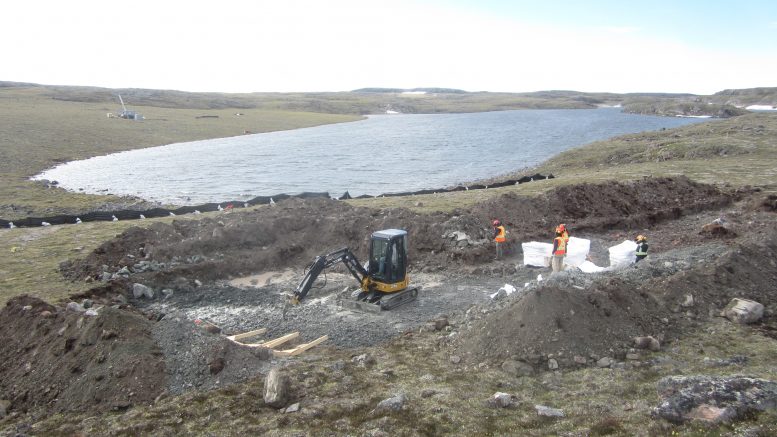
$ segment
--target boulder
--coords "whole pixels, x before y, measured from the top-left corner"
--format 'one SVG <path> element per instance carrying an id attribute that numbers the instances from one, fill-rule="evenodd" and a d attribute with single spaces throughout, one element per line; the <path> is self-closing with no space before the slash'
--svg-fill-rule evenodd
<path id="1" fill-rule="evenodd" d="M 611 366 L 613 361 L 610 357 L 602 357 L 604 358 L 600 358 L 597 362 L 597 366 L 601 368 L 607 368 Z"/>
<path id="2" fill-rule="evenodd" d="M 642 349 L 648 349 L 652 351 L 660 351 L 660 341 L 651 336 L 644 336 L 642 337 L 635 337 L 634 342 L 635 348 Z"/>
<path id="3" fill-rule="evenodd" d="M 553 408 L 547 406 L 541 405 L 535 405 L 535 409 L 539 416 L 550 417 L 564 417 L 564 414 L 562 410 Z"/>
<path id="4" fill-rule="evenodd" d="M 534 373 L 534 368 L 529 364 L 520 361 L 512 360 L 507 360 L 502 363 L 501 368 L 504 372 L 512 376 L 518 377 L 527 376 L 532 376 Z"/>
<path id="5" fill-rule="evenodd" d="M 133 283 L 133 296 L 137 299 L 142 298 L 140 297 L 145 297 L 149 299 L 154 299 L 154 290 L 149 287 L 139 283 Z"/>
<path id="6" fill-rule="evenodd" d="M 390 398 L 386 399 L 379 402 L 374 411 L 377 412 L 400 411 L 406 401 L 406 397 L 404 393 L 400 393 Z"/>
<path id="7" fill-rule="evenodd" d="M 264 403 L 272 407 L 279 409 L 285 407 L 289 399 L 290 387 L 289 377 L 277 368 L 272 368 L 265 378 L 265 384 Z"/>
<path id="8" fill-rule="evenodd" d="M 754 323 L 762 318 L 764 310 L 764 306 L 756 301 L 739 298 L 734 298 L 723 310 L 722 315 L 735 323 L 744 324 Z"/>

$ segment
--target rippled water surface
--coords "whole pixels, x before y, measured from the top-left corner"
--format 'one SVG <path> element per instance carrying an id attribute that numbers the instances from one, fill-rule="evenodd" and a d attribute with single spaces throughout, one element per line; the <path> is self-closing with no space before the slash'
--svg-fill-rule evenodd
<path id="1" fill-rule="evenodd" d="M 367 120 L 295 130 L 176 144 L 113 154 L 64 164 L 38 175 L 37 179 L 57 180 L 66 189 L 88 192 L 138 196 L 146 199 L 178 204 L 192 204 L 252 198 L 256 196 L 309 191 L 326 192 L 338 197 L 348 190 L 353 196 L 444 187 L 506 173 L 536 164 L 562 151 L 594 141 L 622 134 L 674 127 L 700 121 L 696 119 L 659 117 L 625 114 L 616 108 L 588 110 L 530 110 L 456 114 L 370 116 Z"/>

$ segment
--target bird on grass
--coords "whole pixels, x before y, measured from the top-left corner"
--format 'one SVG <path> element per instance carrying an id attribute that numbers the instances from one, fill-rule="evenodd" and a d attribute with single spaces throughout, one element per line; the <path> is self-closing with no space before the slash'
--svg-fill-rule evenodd
<path id="1" fill-rule="evenodd" d="M 8 225 L 10 229 L 12 229 L 16 228 L 16 227 L 13 222 L 9 222 L 9 225 Z"/>
<path id="2" fill-rule="evenodd" d="M 120 220 L 114 215 L 112 215 L 112 221 L 115 221 L 113 222 Z"/>
<path id="3" fill-rule="evenodd" d="M 168 215 L 172 216 L 176 216 L 175 215 L 172 211 L 168 213 L 170 214 Z"/>
<path id="4" fill-rule="evenodd" d="M 78 216 L 75 221 L 75 224 L 81 224 L 82 222 L 82 221 Z"/>
<path id="5" fill-rule="evenodd" d="M 41 222 L 41 226 L 51 226 L 51 224 L 49 222 L 43 221 Z"/>
<path id="6" fill-rule="evenodd" d="M 146 217 L 142 214 L 140 214 L 139 218 L 142 219 L 146 219 Z"/>

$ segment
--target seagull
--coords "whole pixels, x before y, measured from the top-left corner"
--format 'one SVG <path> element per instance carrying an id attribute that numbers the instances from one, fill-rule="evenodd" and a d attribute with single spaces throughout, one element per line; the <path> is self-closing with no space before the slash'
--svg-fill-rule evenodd
<path id="1" fill-rule="evenodd" d="M 198 210 L 194 210 L 193 213 L 196 214 L 200 214 L 202 213 Z"/>
<path id="2" fill-rule="evenodd" d="M 168 213 L 170 214 L 168 215 L 172 216 L 176 216 L 175 215 L 172 211 Z"/>
<path id="3" fill-rule="evenodd" d="M 76 224 L 81 224 L 82 222 L 82 221 L 78 216 L 75 221 Z"/>
<path id="4" fill-rule="evenodd" d="M 12 229 L 16 228 L 16 227 L 13 222 L 9 222 L 9 228 Z"/>
<path id="5" fill-rule="evenodd" d="M 274 205 L 275 203 L 275 202 L 271 196 L 269 203 L 270 205 Z"/>
<path id="6" fill-rule="evenodd" d="M 146 219 L 146 217 L 142 214 L 140 214 L 139 218 L 142 219 Z"/>
<path id="7" fill-rule="evenodd" d="M 43 221 L 41 222 L 41 226 L 51 226 L 51 224 L 49 222 Z"/>
<path id="8" fill-rule="evenodd" d="M 218 207 L 218 211 L 222 211 L 225 209 L 223 208 L 222 207 L 219 203 Z"/>
<path id="9" fill-rule="evenodd" d="M 115 221 L 113 222 L 120 220 L 114 215 L 112 215 L 112 221 Z"/>
<path id="10" fill-rule="evenodd" d="M 245 202 L 244 205 L 245 208 L 247 208 L 251 205 L 247 202 Z"/>

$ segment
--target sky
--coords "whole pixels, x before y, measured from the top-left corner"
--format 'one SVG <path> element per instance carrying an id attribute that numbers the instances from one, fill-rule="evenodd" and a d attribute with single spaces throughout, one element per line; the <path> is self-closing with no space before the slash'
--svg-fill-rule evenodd
<path id="1" fill-rule="evenodd" d="M 684 92 L 706 95 L 726 89 L 777 86 L 777 2 L 771 0 L 540 1 L 400 0 L 252 0 L 166 0 L 98 1 L 26 0 L 3 3 L 0 30 L 0 80 L 46 84 L 220 92 L 298 92 L 347 91 L 367 87 L 407 88 L 442 87 L 471 91 L 524 92 L 547 90 L 573 90 L 587 92 Z"/>

